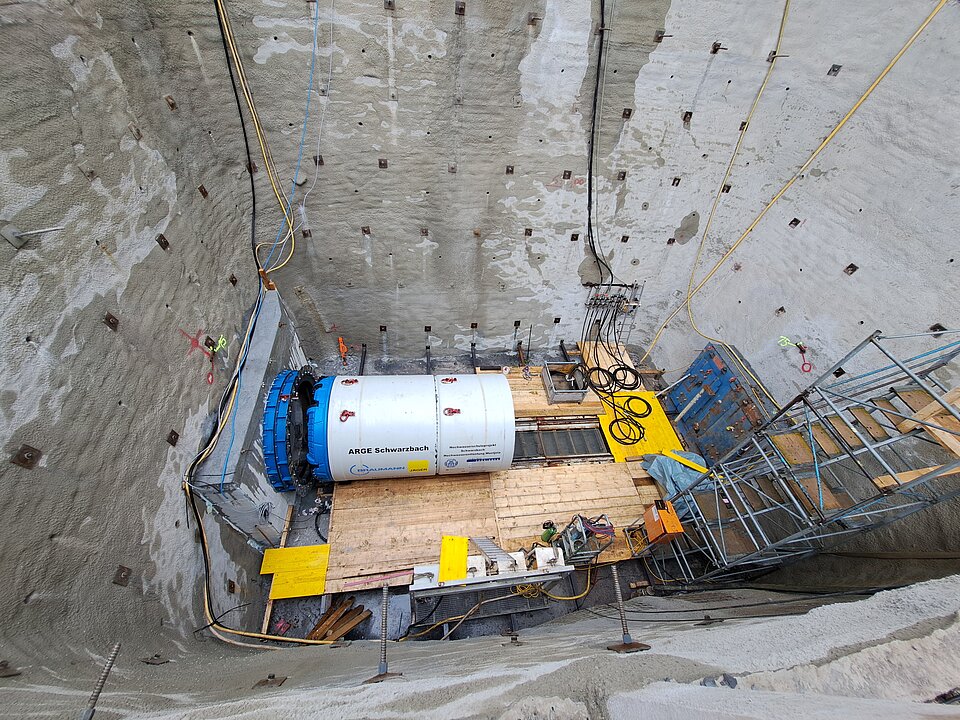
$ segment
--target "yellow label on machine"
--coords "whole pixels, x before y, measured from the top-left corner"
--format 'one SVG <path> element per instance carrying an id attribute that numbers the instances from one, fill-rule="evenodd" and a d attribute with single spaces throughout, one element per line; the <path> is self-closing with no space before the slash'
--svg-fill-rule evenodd
<path id="1" fill-rule="evenodd" d="M 644 428 L 644 437 L 633 444 L 621 444 L 611 435 L 610 424 L 618 417 L 622 417 L 627 414 L 623 410 L 617 413 L 605 403 L 604 414 L 599 417 L 602 430 L 615 461 L 624 462 L 628 458 L 638 458 L 647 454 L 666 454 L 666 451 L 683 451 L 683 446 L 653 391 L 638 391 L 636 392 L 618 392 L 613 395 L 613 400 L 618 408 L 624 408 L 631 398 L 639 398 L 645 402 L 629 403 L 634 409 L 638 406 L 644 411 L 648 403 L 651 411 L 644 417 L 637 417 L 636 421 Z"/>
<path id="2" fill-rule="evenodd" d="M 450 581 L 462 580 L 467 577 L 467 562 L 469 538 L 456 536 L 442 536 L 439 566 L 438 582 L 442 583 Z"/>
<path id="3" fill-rule="evenodd" d="M 416 461 L 408 461 L 407 466 L 408 472 L 427 472 L 429 469 L 429 460 L 418 460 Z"/>

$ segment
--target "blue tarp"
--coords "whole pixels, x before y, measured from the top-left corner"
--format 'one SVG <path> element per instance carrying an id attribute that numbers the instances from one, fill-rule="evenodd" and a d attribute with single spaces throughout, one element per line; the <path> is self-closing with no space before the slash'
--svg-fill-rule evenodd
<path id="1" fill-rule="evenodd" d="M 697 471 L 688 467 L 669 457 L 661 455 L 644 455 L 643 466 L 649 473 L 661 486 L 664 492 L 664 497 L 668 498 L 683 489 L 687 487 L 702 474 Z M 685 500 L 681 497 L 673 501 L 674 507 L 681 521 L 689 512 Z M 705 466 L 704 460 L 700 455 L 690 452 L 677 452 L 677 454 L 700 465 Z M 713 481 L 707 477 L 693 489 L 697 491 L 712 490 L 714 486 Z"/>

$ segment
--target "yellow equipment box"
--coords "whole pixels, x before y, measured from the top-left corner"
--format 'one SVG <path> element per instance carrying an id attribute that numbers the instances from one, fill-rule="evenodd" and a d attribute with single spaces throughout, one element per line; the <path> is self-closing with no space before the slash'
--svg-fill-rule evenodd
<path id="1" fill-rule="evenodd" d="M 683 527 L 671 502 L 662 500 L 658 500 L 644 512 L 644 524 L 649 544 L 666 542 L 673 538 L 683 534 Z"/>

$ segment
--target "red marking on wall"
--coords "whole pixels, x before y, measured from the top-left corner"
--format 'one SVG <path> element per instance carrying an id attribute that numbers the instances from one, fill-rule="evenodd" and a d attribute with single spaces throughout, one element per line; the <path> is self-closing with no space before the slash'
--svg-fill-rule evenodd
<path id="1" fill-rule="evenodd" d="M 196 336 L 192 336 L 183 330 L 178 328 L 181 334 L 190 341 L 190 348 L 187 353 L 187 357 L 191 355 L 195 349 L 199 349 L 207 358 L 212 360 L 212 356 L 205 348 L 200 339 L 203 334 L 203 330 L 198 330 Z"/>

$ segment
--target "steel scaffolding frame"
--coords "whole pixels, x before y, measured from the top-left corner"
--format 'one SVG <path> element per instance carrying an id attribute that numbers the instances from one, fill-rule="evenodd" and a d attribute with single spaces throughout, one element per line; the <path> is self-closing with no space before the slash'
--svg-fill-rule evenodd
<path id="1" fill-rule="evenodd" d="M 849 536 L 886 525 L 918 511 L 960 495 L 960 388 L 950 388 L 933 373 L 960 370 L 953 362 L 960 354 L 960 339 L 900 360 L 889 348 L 896 343 L 929 344 L 931 339 L 960 330 L 885 336 L 877 330 L 788 403 L 776 415 L 697 478 L 669 496 L 683 523 L 685 534 L 661 544 L 646 544 L 642 520 L 625 530 L 633 555 L 652 563 L 657 580 L 690 582 L 725 580 L 759 573 L 818 552 Z"/>

